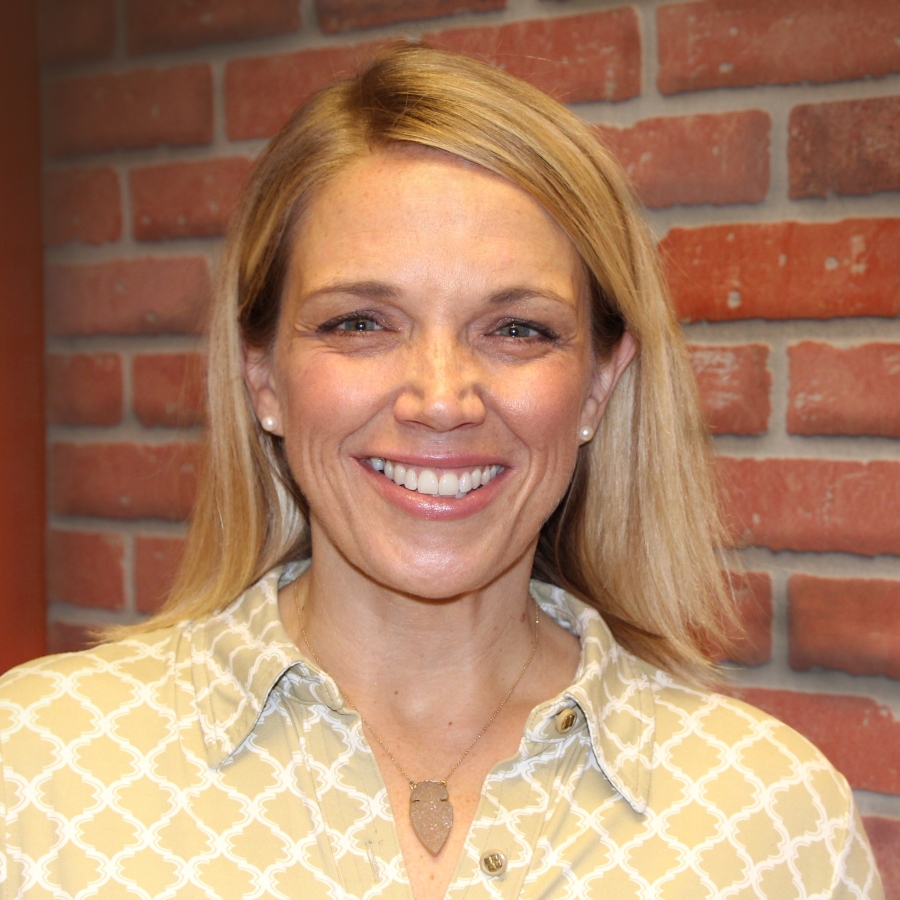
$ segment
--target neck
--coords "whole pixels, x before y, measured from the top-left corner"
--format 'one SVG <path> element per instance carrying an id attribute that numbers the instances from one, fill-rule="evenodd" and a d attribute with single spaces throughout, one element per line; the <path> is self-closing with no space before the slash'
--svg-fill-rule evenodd
<path id="1" fill-rule="evenodd" d="M 533 603 L 528 593 L 531 565 L 531 553 L 487 585 L 443 599 L 425 599 L 393 590 L 367 577 L 327 544 L 314 549 L 312 564 L 296 585 L 304 630 L 324 668 L 360 706 L 391 704 L 414 716 L 417 708 L 436 703 L 453 703 L 456 697 L 492 695 L 516 675 L 533 638 Z M 295 585 L 282 592 L 280 607 L 282 621 L 299 648 L 306 651 L 295 606 Z"/>

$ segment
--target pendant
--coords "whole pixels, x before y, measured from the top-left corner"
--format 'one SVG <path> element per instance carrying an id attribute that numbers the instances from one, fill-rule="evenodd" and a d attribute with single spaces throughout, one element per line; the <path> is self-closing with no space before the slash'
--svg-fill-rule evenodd
<path id="1" fill-rule="evenodd" d="M 437 855 L 445 844 L 453 823 L 453 808 L 449 801 L 449 795 L 445 783 L 433 781 L 421 781 L 412 786 L 410 801 L 410 815 L 414 831 L 420 841 L 432 855 Z"/>

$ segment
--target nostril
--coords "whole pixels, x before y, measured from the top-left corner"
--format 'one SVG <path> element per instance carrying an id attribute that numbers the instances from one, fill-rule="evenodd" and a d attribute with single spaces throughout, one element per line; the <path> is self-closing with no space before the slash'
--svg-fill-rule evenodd
<path id="1" fill-rule="evenodd" d="M 464 425 L 480 423 L 485 418 L 485 409 L 481 397 L 481 381 L 484 373 L 474 352 L 455 335 L 441 334 L 423 338 L 410 348 L 402 383 L 397 395 L 394 411 L 395 418 L 400 422 L 420 424 L 436 430 L 445 431 Z"/>
<path id="2" fill-rule="evenodd" d="M 397 420 L 406 423 L 415 423 L 439 430 L 447 430 L 469 424 L 478 424 L 484 420 L 486 412 L 484 403 L 475 390 L 467 390 L 463 392 L 431 389 L 427 390 L 419 390 L 409 389 L 401 393 L 394 404 L 394 415 Z"/>

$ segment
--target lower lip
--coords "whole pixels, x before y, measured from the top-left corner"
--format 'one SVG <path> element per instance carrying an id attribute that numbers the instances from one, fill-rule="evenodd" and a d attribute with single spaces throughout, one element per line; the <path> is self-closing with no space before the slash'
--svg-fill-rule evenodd
<path id="1" fill-rule="evenodd" d="M 449 521 L 459 520 L 478 513 L 491 503 L 509 469 L 505 469 L 485 485 L 472 490 L 460 499 L 423 494 L 408 489 L 395 483 L 363 461 L 358 459 L 359 464 L 376 489 L 383 497 L 409 515 L 423 519 Z"/>

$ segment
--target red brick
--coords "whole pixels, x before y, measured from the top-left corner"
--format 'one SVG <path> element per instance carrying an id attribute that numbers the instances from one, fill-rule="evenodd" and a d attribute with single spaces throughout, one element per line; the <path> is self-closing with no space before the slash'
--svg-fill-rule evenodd
<path id="1" fill-rule="evenodd" d="M 596 135 L 614 155 L 634 185 L 639 199 L 648 208 L 661 208 L 675 205 L 755 203 L 765 199 L 769 185 L 769 139 L 770 119 L 768 113 L 758 110 L 646 119 L 628 128 L 601 125 L 595 126 Z"/>
<path id="2" fill-rule="evenodd" d="M 53 246 L 73 241 L 95 244 L 118 240 L 122 225 L 121 196 L 118 175 L 112 167 L 103 167 L 45 171 L 42 188 L 42 217 L 44 245 Z"/>
<path id="3" fill-rule="evenodd" d="M 115 0 L 40 0 L 38 11 L 40 58 L 43 63 L 68 63 L 107 58 L 112 55 L 115 41 L 116 21 Z"/>
<path id="4" fill-rule="evenodd" d="M 161 69 L 139 69 L 120 74 L 108 74 L 56 80 L 46 86 L 44 108 L 44 138 L 47 152 L 53 156 L 121 149 L 131 149 L 166 144 L 174 146 L 210 143 L 213 133 L 213 103 L 211 70 L 207 64 Z"/>
<path id="5" fill-rule="evenodd" d="M 297 0 L 253 0 L 252 4 L 244 0 L 127 0 L 128 49 L 131 54 L 137 54 L 184 49 L 209 43 L 244 40 L 297 31 L 301 25 L 300 5 Z"/>
<path id="6" fill-rule="evenodd" d="M 761 343 L 732 346 L 691 346 L 690 351 L 691 365 L 698 384 L 703 411 L 711 433 L 760 434 L 767 430 L 771 407 L 770 398 L 771 374 L 767 366 L 769 348 Z"/>
<path id="7" fill-rule="evenodd" d="M 430 33 L 423 36 L 423 42 L 439 48 L 465 54 L 500 67 L 566 103 L 596 100 L 623 100 L 639 95 L 641 90 L 641 41 L 637 15 L 634 7 L 625 7 L 570 16 L 527 20 L 500 25 L 457 29 Z"/>
<path id="8" fill-rule="evenodd" d="M 762 572 L 745 572 L 732 575 L 732 588 L 735 595 L 740 628 L 729 632 L 730 645 L 727 650 L 714 647 L 710 649 L 710 656 L 718 662 L 729 660 L 744 665 L 762 665 L 771 659 L 772 635 L 772 584 L 770 574 Z"/>
<path id="9" fill-rule="evenodd" d="M 137 609 L 141 612 L 151 613 L 156 611 L 167 598 L 175 579 L 184 551 L 184 539 L 180 537 L 158 536 L 138 536 L 135 540 L 135 593 Z"/>
<path id="10" fill-rule="evenodd" d="M 708 88 L 766 84 L 821 83 L 868 77 L 880 77 L 900 70 L 900 49 L 894 37 L 900 32 L 900 9 L 894 0 L 783 0 L 756 0 L 752 3 L 737 3 L 732 0 L 704 0 L 660 7 L 657 14 L 660 67 L 657 86 L 665 94 Z"/>
<path id="11" fill-rule="evenodd" d="M 53 512 L 60 515 L 93 516 L 122 519 L 153 518 L 184 520 L 190 512 L 196 485 L 199 448 L 195 443 L 164 444 L 108 443 L 79 444 L 60 442 L 53 446 L 51 452 L 51 484 Z"/>
<path id="12" fill-rule="evenodd" d="M 889 708 L 868 697 L 832 694 L 814 694 L 759 688 L 740 688 L 728 692 L 785 722 L 817 746 L 855 788 L 893 794 L 900 793 L 900 721 L 896 720 Z"/>
<path id="13" fill-rule="evenodd" d="M 250 159 L 235 157 L 158 165 L 132 169 L 130 179 L 133 210 L 133 233 L 138 240 L 161 240 L 170 238 L 218 236 L 224 233 L 241 188 L 252 166 Z"/>
<path id="14" fill-rule="evenodd" d="M 114 425 L 121 421 L 123 408 L 123 391 L 121 357 L 115 353 L 51 354 L 47 357 L 47 419 L 52 423 L 83 425 Z"/>
<path id="15" fill-rule="evenodd" d="M 863 195 L 883 191 L 900 191 L 900 96 L 866 99 L 795 106 L 790 115 L 788 154 L 790 188 L 790 198 L 825 197 L 831 192 L 840 195 Z"/>
<path id="16" fill-rule="evenodd" d="M 672 228 L 659 247 L 667 263 L 669 287 L 679 316 L 686 320 L 785 319 L 802 318 L 823 319 L 848 316 L 895 316 L 900 314 L 900 218 L 852 219 L 830 223 L 787 222 L 764 224 L 716 225 L 690 229 Z"/>
<path id="17" fill-rule="evenodd" d="M 631 7 L 582 15 L 516 22 L 505 25 L 451 30 L 426 34 L 422 40 L 435 47 L 461 52 L 488 61 L 557 95 L 567 102 L 595 99 L 622 100 L 640 93 L 640 38 L 635 11 Z M 346 47 L 325 47 L 284 55 L 235 60 L 229 63 L 225 73 L 227 134 L 232 140 L 272 136 L 310 95 L 339 76 L 352 73 L 371 58 L 384 44 L 383 40 Z"/>
<path id="18" fill-rule="evenodd" d="M 47 328 L 50 334 L 57 336 L 112 334 L 201 333 L 211 293 L 210 273 L 206 260 L 200 256 L 117 260 L 107 262 L 72 265 L 59 264 L 48 267 L 46 277 L 47 311 Z"/>
<path id="19" fill-rule="evenodd" d="M 737 541 L 774 550 L 817 551 L 840 551 L 870 556 L 882 553 L 897 554 L 900 550 L 900 462 L 892 460 L 855 461 L 824 459 L 761 459 L 718 457 L 725 508 Z"/>
<path id="20" fill-rule="evenodd" d="M 139 420 L 147 427 L 162 426 L 179 427 L 199 424 L 204 421 L 204 364 L 202 355 L 198 353 L 155 353 L 136 355 L 133 362 L 132 378 L 133 408 Z"/>
<path id="21" fill-rule="evenodd" d="M 320 29 L 326 33 L 334 33 L 353 29 L 373 27 L 397 22 L 432 18 L 466 12 L 506 9 L 507 0 L 315 0 L 316 17 Z"/>
<path id="22" fill-rule="evenodd" d="M 805 670 L 815 666 L 843 670 L 855 675 L 882 675 L 900 679 L 900 582 L 883 579 L 845 578 L 825 578 L 801 574 L 790 576 L 788 587 L 790 607 L 789 620 L 789 656 L 791 668 Z"/>
<path id="23" fill-rule="evenodd" d="M 124 544 L 122 536 L 116 533 L 61 530 L 50 530 L 47 544 L 47 565 L 48 599 L 52 602 L 63 602 L 85 607 L 109 609 L 121 609 L 124 605 L 124 574 L 123 570 Z"/>
<path id="24" fill-rule="evenodd" d="M 340 76 L 354 73 L 383 46 L 384 42 L 370 42 L 349 47 L 343 46 L 318 48 L 280 55 L 239 59 L 228 62 L 225 71 L 225 107 L 227 136 L 233 140 L 273 136 L 300 106 L 314 93 Z"/>
<path id="25" fill-rule="evenodd" d="M 48 653 L 54 654 L 78 651 L 91 648 L 101 641 L 99 625 L 64 622 L 59 620 L 49 622 L 47 640 Z"/>
<path id="26" fill-rule="evenodd" d="M 808 341 L 789 346 L 790 376 L 790 389 L 787 419 L 788 431 L 795 434 L 868 435 L 900 437 L 900 343 L 873 343 L 847 348 L 836 347 L 828 343 Z"/>
<path id="27" fill-rule="evenodd" d="M 885 900 L 900 900 L 900 820 L 878 816 L 864 816 L 863 821 L 883 883 L 885 894 Z"/>

